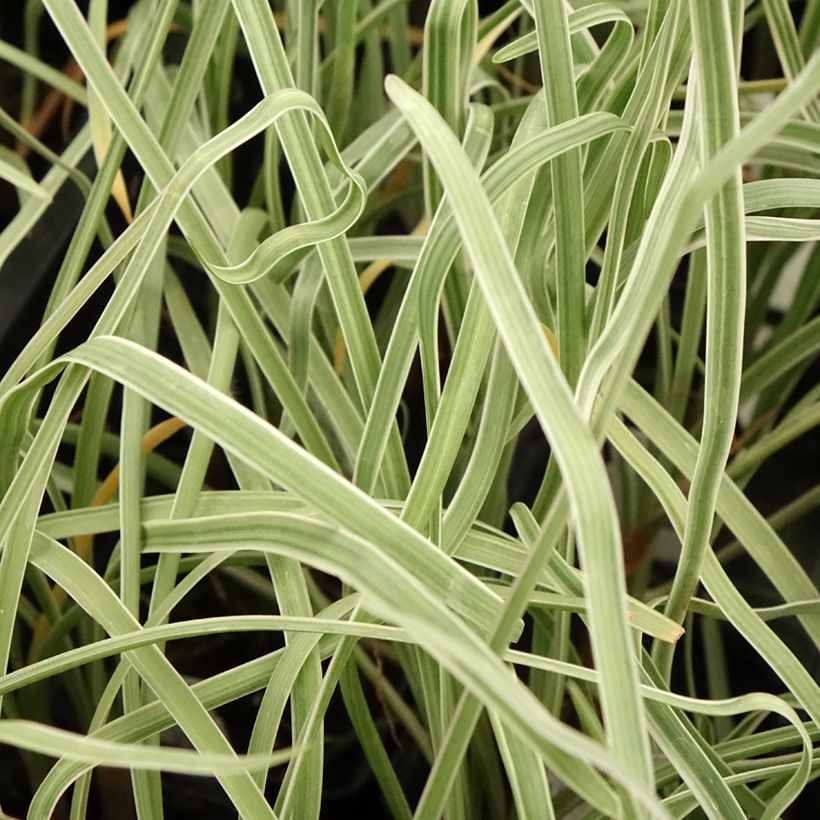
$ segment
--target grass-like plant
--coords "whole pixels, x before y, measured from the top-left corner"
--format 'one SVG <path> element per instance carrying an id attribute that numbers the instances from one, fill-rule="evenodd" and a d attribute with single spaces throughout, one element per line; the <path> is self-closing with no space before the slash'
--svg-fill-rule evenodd
<path id="1" fill-rule="evenodd" d="M 745 493 L 820 423 L 820 391 L 810 381 L 820 346 L 820 79 L 820 1 L 756 0 L 509 0 L 488 10 L 469 0 L 140 0 L 118 21 L 104 0 L 27 0 L 22 6 L 24 48 L 0 42 L 0 58 L 18 74 L 17 92 L 3 97 L 0 124 L 18 145 L 0 154 L 0 175 L 18 190 L 19 208 L 0 236 L 0 262 L 39 269 L 30 231 L 61 207 L 66 189 L 82 195 L 61 260 L 44 270 L 46 314 L 25 320 L 21 350 L 0 379 L 0 743 L 7 745 L 0 806 L 9 816 L 85 818 L 101 802 L 146 820 L 179 815 L 180 773 L 218 781 L 228 817 L 310 819 L 333 812 L 327 789 L 352 757 L 375 786 L 358 792 L 357 817 L 474 818 L 650 817 L 777 818 L 806 796 L 820 764 L 819 610 L 816 557 L 783 539 L 820 505 L 818 475 L 802 476 L 780 509 Z M 43 47 L 42 32 L 56 29 L 72 61 L 66 71 Z"/>

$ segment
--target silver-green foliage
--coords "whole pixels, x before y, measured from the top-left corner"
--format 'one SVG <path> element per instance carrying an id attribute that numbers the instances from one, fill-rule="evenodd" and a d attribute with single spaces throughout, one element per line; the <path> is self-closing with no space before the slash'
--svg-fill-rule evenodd
<path id="1" fill-rule="evenodd" d="M 86 201 L 53 285 L 45 316 L 0 383 L 0 742 L 18 747 L 32 784 L 29 818 L 46 817 L 68 791 L 73 819 L 85 816 L 94 765 L 128 767 L 138 817 L 162 816 L 161 770 L 215 776 L 243 817 L 318 818 L 325 767 L 325 714 L 336 689 L 390 814 L 398 818 L 545 817 L 777 817 L 804 791 L 818 767 L 820 604 L 814 580 L 779 534 L 820 503 L 816 486 L 766 520 L 743 490 L 772 456 L 820 424 L 820 393 L 800 382 L 820 352 L 820 178 L 820 0 L 809 0 L 797 21 L 787 0 L 508 1 L 482 20 L 476 1 L 138 0 L 118 45 L 105 52 L 107 0 L 91 0 L 85 19 L 73 0 L 31 0 L 25 4 L 26 51 L 0 42 L 0 54 L 24 79 L 19 112 L 3 110 L 0 125 L 50 163 L 41 180 L 10 150 L 0 157 L 0 175 L 19 191 L 19 212 L 0 235 L 0 259 L 7 260 L 66 183 L 78 185 Z M 284 648 L 193 684 L 173 666 L 175 641 L 208 635 L 283 632 Z M 73 100 L 90 122 L 56 153 L 23 128 L 49 87 Z M 171 621 L 172 613 L 196 587 L 217 578 L 267 611 Z M 723 653 L 734 630 L 776 681 L 770 691 L 736 696 Z M 210 711 L 256 691 L 262 694 L 247 754 L 238 755 Z M 431 772 L 416 806 L 394 766 L 398 749 L 383 719 L 385 709 Z M 45 12 L 82 70 L 85 85 L 53 69 L 38 52 L 37 25 Z M 746 81 L 738 58 L 763 31 L 770 35 L 784 79 Z M 105 284 L 111 293 L 82 344 L 56 358 L 61 333 Z M 170 459 L 146 445 L 158 410 L 194 430 Z M 742 554 L 764 571 L 752 602 L 731 579 Z M 232 82 L 249 66 L 256 78 L 242 116 L 233 117 Z M 206 474 L 215 447 L 228 458 L 230 491 L 209 486 Z M 536 476 L 521 456 L 538 434 L 548 448 L 547 470 Z M 402 423 L 407 417 L 427 438 L 414 475 Z M 784 287 L 793 294 L 773 332 L 765 323 L 769 304 Z M 111 194 L 135 216 L 118 234 L 109 227 Z M 76 732 L 58 727 L 50 693 L 66 698 Z M 176 725 L 194 749 L 168 749 L 156 735 Z M 128 149 L 141 169 L 139 188 L 121 186 Z M 101 491 L 105 457 L 119 465 L 117 493 Z M 87 549 L 103 532 L 119 536 L 109 559 Z M 365 278 L 389 279 L 384 297 L 365 303 Z M 317 568 L 343 582 L 336 598 L 315 581 Z M 531 510 L 509 495 L 523 481 L 533 484 Z M 233 152 L 250 141 L 259 164 L 233 163 Z M 410 392 L 410 370 L 418 352 L 424 393 Z M 93 146 L 98 171 L 91 181 L 77 167 Z M 265 789 L 271 766 L 283 766 L 277 790 Z M 439 360 L 442 344 L 453 352 L 446 376 Z M 418 8 L 427 14 L 422 28 L 408 22 Z M 638 360 L 651 337 L 651 368 Z M 737 540 L 716 550 L 727 529 Z M 295 188 L 289 207 L 285 165 Z"/>

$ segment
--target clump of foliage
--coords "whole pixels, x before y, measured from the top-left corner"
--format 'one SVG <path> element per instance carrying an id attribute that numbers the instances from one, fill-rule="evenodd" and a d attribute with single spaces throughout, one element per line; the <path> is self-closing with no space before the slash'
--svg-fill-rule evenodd
<path id="1" fill-rule="evenodd" d="M 0 174 L 18 190 L 19 206 L 0 236 L 0 260 L 43 275 L 44 318 L 25 317 L 21 350 L 0 379 L 0 741 L 5 745 L 0 804 L 10 815 L 86 817 L 94 806 L 133 805 L 137 817 L 182 816 L 177 791 L 199 806 L 187 775 L 207 777 L 228 817 L 316 819 L 351 757 L 367 783 L 355 801 L 359 816 L 410 818 L 779 817 L 806 793 L 818 771 L 820 610 L 813 553 L 801 554 L 799 527 L 820 503 L 816 476 L 783 483 L 773 506 L 753 487 L 820 423 L 820 392 L 810 380 L 820 347 L 820 46 L 820 2 L 776 0 L 513 0 L 480 10 L 476 0 L 178 0 L 138 0 L 119 21 L 106 0 L 27 0 L 22 48 L 2 42 L 0 56 L 19 83 L 0 123 L 19 145 L 0 155 Z M 66 249 L 54 265 L 40 265 L 32 230 L 56 211 L 70 227 Z M 64 43 L 67 68 L 44 50 L 43 31 Z"/>

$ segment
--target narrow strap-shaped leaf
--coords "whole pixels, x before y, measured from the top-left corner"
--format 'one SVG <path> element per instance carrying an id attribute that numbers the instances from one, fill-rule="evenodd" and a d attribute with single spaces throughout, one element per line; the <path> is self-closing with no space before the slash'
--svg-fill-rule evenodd
<path id="1" fill-rule="evenodd" d="M 692 477 L 683 547 L 665 613 L 674 620 L 681 622 L 690 597 L 694 594 L 702 558 L 707 548 L 721 479 L 733 439 L 738 406 L 742 363 L 743 326 L 746 286 L 745 245 L 740 168 L 706 206 L 708 287 L 706 329 L 706 361 L 703 429 L 697 463 Z M 736 69 L 731 24 L 726 5 L 692 0 L 693 35 L 695 46 L 700 112 L 700 137 L 704 164 L 739 132 L 739 118 L 733 80 Z M 669 675 L 672 655 L 669 647 L 658 647 L 657 656 L 662 673 Z"/>
<path id="2" fill-rule="evenodd" d="M 580 149 L 575 149 L 553 160 L 550 166 L 555 227 L 555 258 L 558 319 L 556 331 L 560 342 L 560 359 L 562 368 L 571 386 L 576 384 L 581 369 L 586 343 L 585 274 L 585 232 Z M 535 0 L 534 5 L 542 76 L 544 84 L 548 121 L 553 126 L 578 116 L 578 102 L 573 75 L 573 65 L 566 8 L 561 0 Z"/>
<path id="3" fill-rule="evenodd" d="M 429 154 L 444 185 L 468 253 L 502 339 L 565 472 L 577 524 L 592 603 L 590 618 L 597 661 L 608 684 L 604 691 L 604 711 L 613 748 L 641 783 L 649 779 L 648 747 L 637 690 L 636 667 L 619 613 L 625 611 L 623 573 L 618 546 L 620 542 L 610 491 L 600 457 L 589 430 L 579 418 L 568 387 L 549 348 L 515 270 L 485 194 L 455 138 L 424 100 L 396 78 L 387 78 L 387 92 L 409 120 Z"/>
<path id="4" fill-rule="evenodd" d="M 71 361 L 81 362 L 123 382 L 179 417 L 205 430 L 212 439 L 282 486 L 286 486 L 347 527 L 381 544 L 413 574 L 423 573 L 427 583 L 436 585 L 442 598 L 483 629 L 487 629 L 498 609 L 499 599 L 426 540 L 268 424 L 234 401 L 199 380 L 178 366 L 150 351 L 116 337 L 100 337 L 76 349 L 71 355 Z M 30 393 L 40 383 L 55 377 L 57 368 L 51 366 L 7 396 L 0 408 L 0 416 L 10 420 L 24 410 Z M 199 397 L 196 405 L 182 406 L 185 395 Z M 417 559 L 421 551 L 427 556 L 421 567 Z M 340 514 L 339 498 L 345 499 L 344 514 Z"/>

